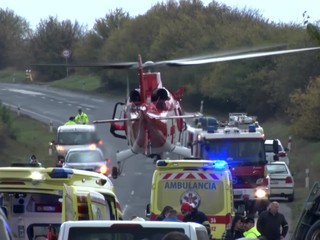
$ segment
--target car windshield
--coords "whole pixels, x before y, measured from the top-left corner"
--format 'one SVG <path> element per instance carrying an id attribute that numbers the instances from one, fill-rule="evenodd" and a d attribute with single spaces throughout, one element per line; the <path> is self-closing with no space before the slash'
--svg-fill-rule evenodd
<path id="1" fill-rule="evenodd" d="M 259 139 L 238 139 L 234 138 L 232 139 L 216 139 L 207 141 L 202 148 L 202 156 L 204 159 L 221 160 L 226 160 L 230 165 L 233 162 L 239 162 L 251 164 L 254 163 L 258 163 L 265 164 L 266 159 L 263 140 Z"/>
<path id="2" fill-rule="evenodd" d="M 268 164 L 267 167 L 268 172 L 271 174 L 275 173 L 284 174 L 288 174 L 288 172 L 286 166 L 283 164 Z"/>
<path id="3" fill-rule="evenodd" d="M 69 153 L 66 157 L 66 162 L 71 163 L 80 163 L 97 162 L 102 162 L 104 161 L 103 157 L 100 153 L 99 151 L 94 151 L 90 150 L 92 151 L 73 151 Z"/>
<path id="4" fill-rule="evenodd" d="M 97 141 L 97 137 L 95 132 L 91 132 L 88 131 L 84 132 L 61 132 L 58 134 L 58 138 L 57 140 L 58 144 L 65 145 L 80 145 L 89 144 L 93 143 Z"/>

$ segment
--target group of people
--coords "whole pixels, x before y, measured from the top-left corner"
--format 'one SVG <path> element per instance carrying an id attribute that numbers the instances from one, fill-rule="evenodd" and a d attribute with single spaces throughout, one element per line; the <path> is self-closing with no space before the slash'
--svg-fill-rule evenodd
<path id="1" fill-rule="evenodd" d="M 180 209 L 181 213 L 183 216 L 182 221 L 185 222 L 193 222 L 201 224 L 205 226 L 208 232 L 209 235 L 210 233 L 210 225 L 207 216 L 201 211 L 197 209 L 193 203 L 184 202 L 183 204 L 182 202 Z M 181 222 L 181 220 L 177 217 L 178 213 L 173 207 L 169 206 L 165 206 L 161 213 L 157 216 L 156 220 L 158 221 L 162 221 Z"/>
<path id="2" fill-rule="evenodd" d="M 78 114 L 75 116 L 70 116 L 69 120 L 65 123 L 65 125 L 82 124 L 87 124 L 89 123 L 89 119 L 87 114 L 83 112 L 81 108 L 78 109 Z"/>
<path id="3" fill-rule="evenodd" d="M 279 212 L 279 203 L 275 201 L 270 204 L 269 209 L 261 213 L 258 218 L 256 225 L 254 218 L 249 217 L 245 218 L 243 216 L 237 215 L 233 218 L 232 222 L 231 227 L 224 232 L 222 236 L 222 240 L 227 240 L 244 239 L 242 238 L 251 239 L 274 240 L 280 240 L 284 239 L 288 232 L 288 224 L 283 214 Z"/>

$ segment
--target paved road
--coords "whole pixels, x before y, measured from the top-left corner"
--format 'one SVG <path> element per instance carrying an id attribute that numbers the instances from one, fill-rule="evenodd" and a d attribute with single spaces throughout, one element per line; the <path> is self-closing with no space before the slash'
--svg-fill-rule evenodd
<path id="1" fill-rule="evenodd" d="M 124 100 L 124 96 L 117 99 L 105 98 L 66 91 L 41 85 L 7 84 L 0 84 L 0 98 L 3 103 L 16 110 L 19 105 L 22 113 L 27 114 L 36 119 L 48 123 L 52 121 L 54 128 L 64 123 L 71 115 L 75 115 L 79 106 L 88 114 L 90 121 L 101 119 L 111 119 L 112 113 L 115 102 Z M 125 218 L 129 218 L 134 215 L 144 216 L 144 211 L 147 203 L 149 203 L 152 174 L 155 167 L 153 161 L 141 155 L 128 159 L 125 163 L 123 172 L 123 176 L 113 181 L 117 191 L 117 195 L 123 208 Z M 109 132 L 109 125 L 98 125 L 100 137 L 103 138 L 106 144 L 106 155 L 114 159 L 116 151 L 127 148 L 126 141 L 114 138 Z M 290 228 L 292 231 L 291 220 L 291 210 L 285 202 L 281 202 L 281 210 L 286 216 L 290 224 Z M 117 165 L 114 161 L 112 164 Z"/>

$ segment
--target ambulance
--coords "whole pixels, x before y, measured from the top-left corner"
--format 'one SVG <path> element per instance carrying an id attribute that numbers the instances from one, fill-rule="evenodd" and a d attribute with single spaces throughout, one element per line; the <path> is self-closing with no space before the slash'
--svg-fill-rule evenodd
<path id="1" fill-rule="evenodd" d="M 158 160 L 156 164 L 156 168 L 153 175 L 150 203 L 147 207 L 147 215 L 151 220 L 155 220 L 165 206 L 171 206 L 180 213 L 180 205 L 185 202 L 192 203 L 201 211 L 207 215 L 210 225 L 212 239 L 220 239 L 224 231 L 231 223 L 231 218 L 233 214 L 233 195 L 232 180 L 228 165 L 225 161 L 218 161 L 191 159 L 183 160 Z M 182 220 L 182 214 L 178 217 Z"/>
<path id="2" fill-rule="evenodd" d="M 122 215 L 120 206 L 114 191 L 114 187 L 110 179 L 104 175 L 93 172 L 64 168 L 50 168 L 38 167 L 33 164 L 23 164 L 13 167 L 0 167 L 0 202 L 1 208 L 7 217 L 9 227 L 16 239 L 23 240 L 29 240 L 42 239 L 53 240 L 57 239 L 61 223 L 70 220 L 117 220 L 122 219 Z"/>

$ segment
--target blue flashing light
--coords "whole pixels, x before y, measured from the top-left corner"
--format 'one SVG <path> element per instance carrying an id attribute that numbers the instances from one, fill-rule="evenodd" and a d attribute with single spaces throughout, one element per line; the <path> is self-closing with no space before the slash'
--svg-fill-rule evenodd
<path id="1" fill-rule="evenodd" d="M 157 166 L 166 166 L 169 164 L 164 160 L 158 160 L 157 162 Z"/>
<path id="2" fill-rule="evenodd" d="M 249 132 L 256 132 L 256 128 L 255 124 L 250 124 L 248 127 Z"/>
<path id="3" fill-rule="evenodd" d="M 72 169 L 64 168 L 54 168 L 50 174 L 49 172 L 49 176 L 52 178 L 68 178 L 73 174 L 73 170 Z"/>
<path id="4" fill-rule="evenodd" d="M 227 166 L 227 162 L 222 160 L 217 160 L 215 161 L 214 162 L 214 167 L 217 169 L 221 170 L 226 168 Z"/>

